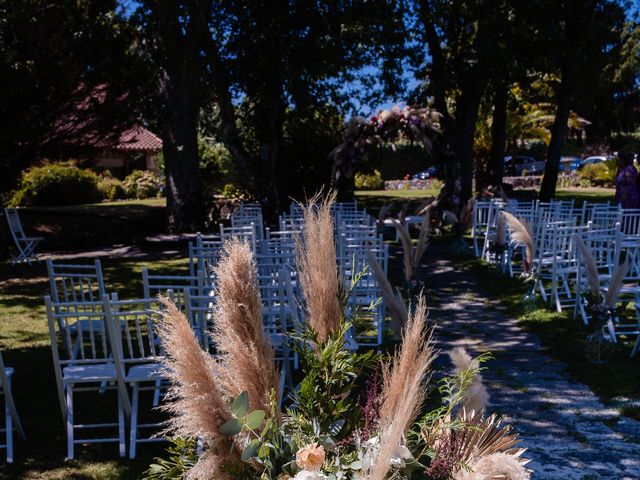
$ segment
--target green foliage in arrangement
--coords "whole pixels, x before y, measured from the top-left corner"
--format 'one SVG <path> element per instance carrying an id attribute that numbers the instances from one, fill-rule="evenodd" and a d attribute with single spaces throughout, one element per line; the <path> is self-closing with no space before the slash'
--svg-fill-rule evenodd
<path id="1" fill-rule="evenodd" d="M 145 473 L 144 480 L 163 480 L 182 479 L 186 474 L 195 464 L 198 458 L 196 446 L 196 441 L 192 439 L 176 438 L 168 439 L 172 445 L 167 449 L 168 455 L 168 459 L 157 458 L 154 460 L 158 463 L 153 463 Z"/>
<path id="2" fill-rule="evenodd" d="M 135 170 L 125 178 L 123 185 L 127 198 L 132 198 L 141 199 L 157 197 L 161 196 L 164 188 L 164 184 L 161 178 L 149 171 Z"/>
<path id="3" fill-rule="evenodd" d="M 361 190 L 373 190 L 380 189 L 383 185 L 383 180 L 380 171 L 376 169 L 371 173 L 359 173 L 361 172 L 355 174 L 355 185 L 356 189 Z"/>
<path id="4" fill-rule="evenodd" d="M 63 163 L 47 163 L 41 166 L 33 167 L 23 172 L 19 188 L 14 194 L 9 202 L 9 206 L 53 206 L 74 205 L 97 202 L 101 199 L 98 176 L 92 171 L 79 168 L 73 161 Z"/>

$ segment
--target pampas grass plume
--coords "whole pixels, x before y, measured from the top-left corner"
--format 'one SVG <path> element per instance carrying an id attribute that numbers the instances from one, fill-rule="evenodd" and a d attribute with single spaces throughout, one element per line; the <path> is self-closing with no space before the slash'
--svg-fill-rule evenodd
<path id="1" fill-rule="evenodd" d="M 605 295 L 605 304 L 609 307 L 613 307 L 617 301 L 620 291 L 623 285 L 624 279 L 628 272 L 630 266 L 629 259 L 628 255 L 622 265 L 618 265 L 613 273 L 609 286 Z"/>
<path id="2" fill-rule="evenodd" d="M 218 381 L 229 396 L 234 398 L 246 390 L 249 396 L 250 408 L 270 411 L 270 396 L 272 390 L 279 391 L 279 377 L 275 364 L 273 347 L 264 331 L 261 296 L 257 280 L 257 270 L 251 246 L 247 240 L 231 239 L 224 243 L 224 252 L 214 271 L 217 281 L 217 301 L 213 339 L 219 354 L 219 364 Z"/>
<path id="3" fill-rule="evenodd" d="M 530 480 L 531 474 L 517 458 L 507 453 L 500 452 L 482 456 L 469 466 L 473 471 L 461 470 L 454 475 L 454 480 L 485 480 L 492 479 L 515 480 Z"/>
<path id="4" fill-rule="evenodd" d="M 320 202 L 318 194 L 303 208 L 304 224 L 302 237 L 296 237 L 297 262 L 300 282 L 306 303 L 307 322 L 317 335 L 319 341 L 324 341 L 334 332 L 338 329 L 342 313 L 339 297 L 339 279 L 336 263 L 336 247 L 334 241 L 334 224 L 331 212 L 331 207 L 336 197 L 335 191 Z"/>
<path id="5" fill-rule="evenodd" d="M 526 251 L 526 261 L 525 270 L 529 270 L 533 263 L 533 259 L 535 255 L 534 248 L 534 241 L 533 234 L 530 227 L 526 221 L 517 218 L 509 212 L 503 211 L 502 214 L 505 218 L 509 229 L 512 243 L 518 246 L 524 246 Z"/>
<path id="6" fill-rule="evenodd" d="M 424 379 L 435 356 L 431 339 L 431 334 L 428 330 L 426 304 L 421 294 L 415 313 L 409 316 L 403 335 L 402 347 L 394 356 L 392 363 L 387 363 L 383 369 L 383 389 L 381 395 L 382 402 L 380 410 L 380 438 L 379 449 L 366 478 L 370 480 L 383 480 L 390 469 L 389 460 L 402 441 L 407 430 L 419 412 L 426 394 L 426 383 Z"/>
<path id="7" fill-rule="evenodd" d="M 368 263 L 371 269 L 373 275 L 380 287 L 382 295 L 385 305 L 391 316 L 398 332 L 406 324 L 408 317 L 408 311 L 407 306 L 403 298 L 393 288 L 379 263 L 371 253 L 367 250 Z"/>
<path id="8" fill-rule="evenodd" d="M 594 295 L 599 296 L 600 292 L 600 281 L 598 271 L 595 260 L 590 249 L 589 249 L 580 235 L 576 234 L 575 237 L 576 246 L 584 264 L 587 282 L 591 291 Z"/>
<path id="9" fill-rule="evenodd" d="M 206 439 L 211 451 L 200 458 L 196 467 L 190 474 L 190 478 L 227 478 L 220 468 L 222 463 L 237 460 L 233 455 L 230 439 L 220 434 L 218 430 L 220 426 L 232 417 L 227 400 L 216 375 L 217 367 L 214 359 L 200 347 L 186 317 L 167 299 L 161 299 L 164 306 L 163 321 L 156 327 L 166 353 L 163 361 L 166 376 L 172 383 L 166 398 L 169 402 L 162 406 L 170 415 L 167 431 L 173 434 L 190 438 L 202 437 Z"/>
<path id="10" fill-rule="evenodd" d="M 489 400 L 489 395 L 483 383 L 483 379 L 480 373 L 476 373 L 471 384 L 467 388 L 463 394 L 462 407 L 467 411 L 481 412 L 485 410 Z M 472 359 L 463 347 L 457 347 L 448 352 L 457 373 L 471 369 L 477 370 L 479 367 L 477 360 Z"/>

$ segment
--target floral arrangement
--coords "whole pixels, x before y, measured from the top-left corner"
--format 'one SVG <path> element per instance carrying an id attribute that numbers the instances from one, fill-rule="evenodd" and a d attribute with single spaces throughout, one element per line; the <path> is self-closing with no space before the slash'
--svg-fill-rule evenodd
<path id="1" fill-rule="evenodd" d="M 441 380 L 437 386 L 430 384 L 431 365 L 436 357 L 424 298 L 421 294 L 413 309 L 398 307 L 403 318 L 402 343 L 392 356 L 371 352 L 348 351 L 344 345 L 352 324 L 345 317 L 346 302 L 357 281 L 343 290 L 337 271 L 331 205 L 334 196 L 304 208 L 305 226 L 297 244 L 299 279 L 304 296 L 305 323 L 285 338 L 299 354 L 301 366 L 299 384 L 281 399 L 273 345 L 263 331 L 260 295 L 256 280 L 256 266 L 249 245 L 237 239 L 228 242 L 216 271 L 218 304 L 215 312 L 216 328 L 210 333 L 218 351 L 215 358 L 200 348 L 185 317 L 167 300 L 164 320 L 158 332 L 167 354 L 165 366 L 173 385 L 165 408 L 171 415 L 167 431 L 180 438 L 198 439 L 199 451 L 189 442 L 181 455 L 174 445 L 170 460 L 160 460 L 149 469 L 148 478 L 163 479 L 169 478 L 263 480 L 373 480 L 417 478 L 471 480 L 494 478 L 518 480 L 531 478 L 516 436 L 494 416 L 483 416 L 488 396 L 482 384 L 481 371 L 486 355 L 473 359 L 461 348 L 450 352 L 457 373 Z M 427 397 L 438 407 L 426 408 Z"/>
<path id="2" fill-rule="evenodd" d="M 580 235 L 575 235 L 576 246 L 585 270 L 585 275 L 589 289 L 582 297 L 582 306 L 588 317 L 591 331 L 587 336 L 586 350 L 585 354 L 588 360 L 594 363 L 603 363 L 602 355 L 611 344 L 615 342 L 615 331 L 614 324 L 618 322 L 620 317 L 620 309 L 617 303 L 620 291 L 623 285 L 624 278 L 627 274 L 630 266 L 628 257 L 621 265 L 617 265 L 612 275 L 607 290 L 603 291 L 601 281 L 596 262 L 591 251 Z"/>
<path id="3" fill-rule="evenodd" d="M 353 178 L 355 174 L 355 168 L 357 164 L 365 160 L 368 146 L 374 144 L 392 143 L 402 138 L 412 141 L 420 141 L 430 150 L 434 139 L 439 129 L 439 120 L 441 115 L 432 109 L 406 106 L 402 110 L 398 105 L 390 109 L 382 110 L 368 119 L 357 117 L 350 121 L 345 132 L 343 142 L 331 151 L 329 157 L 333 163 L 333 182 L 337 183 L 344 178 Z"/>

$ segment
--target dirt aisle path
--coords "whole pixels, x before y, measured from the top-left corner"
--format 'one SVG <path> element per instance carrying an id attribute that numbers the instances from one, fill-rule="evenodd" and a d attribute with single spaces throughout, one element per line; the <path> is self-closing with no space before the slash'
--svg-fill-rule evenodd
<path id="1" fill-rule="evenodd" d="M 555 361 L 543 353 L 538 337 L 523 331 L 514 319 L 508 318 L 497 302 L 488 302 L 474 272 L 460 267 L 446 252 L 444 248 L 433 246 L 428 255 L 426 276 L 431 318 L 437 322 L 436 339 L 443 352 L 455 346 L 465 346 L 472 355 L 489 350 L 495 358 L 487 364 L 488 369 L 483 374 L 491 397 L 489 410 L 505 417 L 523 437 L 523 445 L 529 449 L 527 453 L 535 479 L 592 480 L 599 479 L 640 480 L 640 422 L 620 416 L 617 410 L 604 406 L 586 385 L 572 381 L 561 362 Z"/>

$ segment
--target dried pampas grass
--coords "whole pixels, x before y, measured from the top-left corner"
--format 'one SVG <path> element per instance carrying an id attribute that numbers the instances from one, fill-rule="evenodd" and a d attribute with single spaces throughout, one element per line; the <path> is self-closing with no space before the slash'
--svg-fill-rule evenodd
<path id="1" fill-rule="evenodd" d="M 525 271 L 529 272 L 532 266 L 535 255 L 533 234 L 530 227 L 526 221 L 517 218 L 509 212 L 503 211 L 500 215 L 504 215 L 508 226 L 511 240 L 512 243 L 517 246 L 525 246 L 526 256 L 524 264 Z"/>
<path id="2" fill-rule="evenodd" d="M 261 298 L 257 278 L 256 266 L 250 245 L 247 240 L 232 239 L 224 243 L 224 249 L 221 259 L 214 270 L 217 281 L 217 301 L 213 339 L 219 355 L 218 381 L 227 394 L 233 398 L 247 390 L 251 409 L 270 411 L 270 397 L 272 389 L 278 393 L 279 377 L 275 364 L 273 347 L 264 331 Z"/>
<path id="3" fill-rule="evenodd" d="M 415 313 L 409 317 L 404 331 L 402 346 L 395 354 L 392 362 L 385 365 L 383 369 L 383 389 L 381 395 L 379 448 L 366 477 L 369 480 L 383 480 L 390 468 L 390 459 L 401 443 L 407 430 L 419 412 L 426 394 L 426 383 L 424 379 L 435 356 L 427 323 L 426 302 L 421 294 Z"/>
<path id="4" fill-rule="evenodd" d="M 336 247 L 334 241 L 334 224 L 331 212 L 331 207 L 336 197 L 335 191 L 320 202 L 318 194 L 303 208 L 304 223 L 302 238 L 296 237 L 297 262 L 300 282 L 306 304 L 307 322 L 316 334 L 319 341 L 324 341 L 334 332 L 338 329 L 343 312 L 340 304 L 339 293 L 339 279 L 336 263 Z"/>
<path id="5" fill-rule="evenodd" d="M 609 308 L 614 307 L 619 295 L 620 291 L 623 286 L 624 280 L 628 272 L 630 265 L 628 256 L 626 257 L 622 265 L 618 265 L 613 273 L 609 286 L 605 295 L 605 303 Z"/>
<path id="6" fill-rule="evenodd" d="M 384 222 L 387 217 L 387 215 L 393 204 L 393 202 L 392 202 L 384 204 L 381 208 L 380 208 L 377 221 L 377 225 L 379 229 L 383 229 L 385 225 Z"/>
<path id="7" fill-rule="evenodd" d="M 413 244 L 407 225 L 395 219 L 394 218 L 393 223 L 400 239 L 403 251 L 403 269 L 406 282 L 410 281 L 413 276 L 414 270 L 414 260 Z"/>
<path id="8" fill-rule="evenodd" d="M 457 436 L 460 448 L 460 457 L 464 464 L 472 467 L 483 457 L 499 453 L 507 455 L 511 457 L 523 466 L 530 461 L 522 457 L 526 449 L 515 447 L 521 441 L 516 434 L 511 433 L 510 426 L 501 426 L 501 421 L 494 414 L 485 419 L 478 411 L 468 411 L 464 409 L 458 416 L 458 420 L 465 425 L 465 428 L 456 430 L 451 433 Z M 501 478 L 496 471 L 497 478 Z"/>
<path id="9" fill-rule="evenodd" d="M 496 453 L 480 457 L 476 462 L 468 466 L 472 471 L 461 470 L 454 475 L 454 480 L 489 480 L 493 479 L 510 480 L 530 480 L 531 474 L 519 460 L 512 455 L 504 453 Z"/>
<path id="10" fill-rule="evenodd" d="M 414 272 L 416 270 L 423 256 L 428 244 L 429 235 L 431 230 L 431 216 L 433 205 L 429 205 L 424 211 L 422 221 L 420 225 L 420 230 L 418 240 L 413 253 Z"/>
<path id="11" fill-rule="evenodd" d="M 201 437 L 206 439 L 209 446 L 210 452 L 200 458 L 194 470 L 190 472 L 190 478 L 227 478 L 221 468 L 221 464 L 239 460 L 231 447 L 231 440 L 219 433 L 219 427 L 233 417 L 216 373 L 218 369 L 215 360 L 206 352 L 201 349 L 186 317 L 167 299 L 163 299 L 164 310 L 162 322 L 157 325 L 158 334 L 166 353 L 163 361 L 166 377 L 172 382 L 167 397 L 170 402 L 161 407 L 171 415 L 166 433 L 192 438 Z"/>
<path id="12" fill-rule="evenodd" d="M 467 411 L 483 412 L 485 410 L 489 400 L 489 395 L 483 383 L 482 374 L 476 373 L 471 383 L 466 389 L 463 395 L 461 406 Z M 463 371 L 472 369 L 477 371 L 479 368 L 479 364 L 477 360 L 471 358 L 464 348 L 460 347 L 456 347 L 449 352 L 450 357 L 458 374 Z"/>
<path id="13" fill-rule="evenodd" d="M 595 260 L 590 249 L 589 249 L 580 235 L 576 234 L 575 237 L 576 246 L 585 267 L 586 278 L 591 292 L 598 297 L 600 293 L 600 282 L 599 275 Z"/>
<path id="14" fill-rule="evenodd" d="M 402 327 L 406 324 L 408 317 L 408 311 L 406 303 L 400 294 L 396 291 L 393 288 L 379 263 L 371 253 L 367 252 L 368 263 L 374 276 L 380 287 L 384 303 L 393 321 L 394 331 L 400 332 Z"/>

